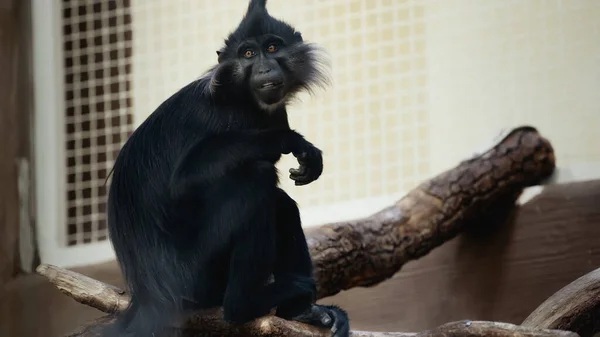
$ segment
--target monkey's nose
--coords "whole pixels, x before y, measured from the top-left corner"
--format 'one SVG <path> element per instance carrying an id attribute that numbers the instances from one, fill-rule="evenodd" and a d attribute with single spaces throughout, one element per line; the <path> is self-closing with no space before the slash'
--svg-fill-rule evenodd
<path id="1" fill-rule="evenodd" d="M 268 73 L 272 70 L 269 68 L 265 68 L 267 69 L 261 69 L 259 70 L 259 74 L 263 75 Z"/>

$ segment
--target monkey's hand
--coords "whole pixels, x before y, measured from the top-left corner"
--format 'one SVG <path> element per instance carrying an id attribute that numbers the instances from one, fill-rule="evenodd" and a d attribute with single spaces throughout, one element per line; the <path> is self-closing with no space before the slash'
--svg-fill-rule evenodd
<path id="1" fill-rule="evenodd" d="M 300 165 L 297 169 L 293 168 L 289 170 L 290 174 L 290 179 L 294 180 L 296 186 L 306 185 L 318 179 L 323 170 L 323 166 L 322 151 L 306 140 L 305 140 L 303 136 L 292 130 L 289 130 L 283 140 L 283 149 L 282 153 L 286 154 L 291 152 L 297 159 Z"/>
<path id="2" fill-rule="evenodd" d="M 318 179 L 323 170 L 322 152 L 316 147 L 312 146 L 306 150 L 298 153 L 293 153 L 300 165 L 298 169 L 291 168 L 289 178 L 295 181 L 295 185 L 298 186 L 306 185 Z"/>

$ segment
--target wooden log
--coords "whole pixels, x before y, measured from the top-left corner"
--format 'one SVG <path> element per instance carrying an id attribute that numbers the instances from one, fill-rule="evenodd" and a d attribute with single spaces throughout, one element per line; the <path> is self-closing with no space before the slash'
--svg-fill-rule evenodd
<path id="1" fill-rule="evenodd" d="M 536 128 L 525 126 L 514 129 L 493 148 L 482 154 L 470 159 L 422 184 L 409 193 L 396 204 L 364 219 L 327 225 L 307 231 L 307 238 L 315 266 L 315 275 L 318 285 L 319 298 L 335 294 L 342 290 L 360 286 L 372 286 L 389 278 L 411 259 L 417 259 L 458 234 L 461 229 L 479 219 L 488 211 L 508 211 L 524 188 L 538 183 L 551 175 L 554 169 L 554 154 L 550 143 L 539 135 Z M 223 322 L 218 310 L 193 315 L 179 327 L 188 335 L 240 335 L 253 336 L 262 335 L 279 336 L 291 334 L 298 336 L 328 336 L 329 332 L 295 322 L 285 321 L 273 316 L 264 317 L 248 324 L 234 327 Z M 124 291 L 52 266 L 41 265 L 37 270 L 68 295 L 80 302 L 110 313 L 119 311 L 127 304 L 128 296 Z M 509 333 L 501 329 L 503 325 L 493 324 L 480 331 L 496 336 L 527 336 L 512 326 Z M 478 335 L 470 325 L 447 333 L 458 336 L 462 333 L 473 336 Z M 77 336 L 92 335 L 93 325 L 82 330 Z M 352 332 L 364 336 L 379 336 L 380 333 Z M 539 336 L 540 331 L 532 330 L 531 336 Z"/>
<path id="2" fill-rule="evenodd" d="M 457 166 L 419 185 L 395 204 L 367 218 L 325 225 L 307 230 L 307 239 L 314 263 L 319 297 L 323 298 L 354 287 L 375 285 L 393 276 L 406 262 L 422 257 L 438 246 L 454 237 L 468 225 L 485 226 L 490 224 L 486 215 L 491 212 L 495 214 L 508 214 L 524 187 L 538 184 L 552 174 L 556 164 L 552 146 L 533 127 L 523 126 L 512 130 L 494 147 L 482 154 L 462 162 Z"/>
<path id="3" fill-rule="evenodd" d="M 591 337 L 596 333 L 600 332 L 600 268 L 599 268 L 577 279 L 561 289 L 545 301 L 525 319 L 521 325 L 534 328 L 562 329 L 576 332 L 583 337 Z"/>

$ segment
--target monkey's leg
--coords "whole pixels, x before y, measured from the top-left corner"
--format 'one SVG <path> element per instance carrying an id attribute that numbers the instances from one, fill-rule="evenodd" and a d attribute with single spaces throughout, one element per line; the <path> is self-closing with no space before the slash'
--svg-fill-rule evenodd
<path id="1" fill-rule="evenodd" d="M 274 272 L 275 282 L 282 282 L 287 283 L 296 288 L 301 288 L 302 292 L 295 297 L 283 302 L 278 305 L 277 316 L 284 318 L 289 319 L 309 309 L 315 298 L 316 288 L 312 273 L 313 269 L 312 262 L 308 249 L 305 236 L 301 224 L 301 220 L 298 208 L 296 202 L 283 190 L 277 188 L 277 208 L 276 212 L 277 216 L 277 252 Z"/>
<path id="2" fill-rule="evenodd" d="M 301 223 L 301 219 L 296 202 L 282 190 L 278 188 L 277 193 L 277 256 L 274 273 L 276 283 L 284 281 L 282 286 L 289 285 L 289 291 L 298 294 L 289 299 L 282 301 L 278 306 L 276 315 L 285 319 L 299 321 L 310 324 L 330 328 L 334 337 L 345 337 L 349 335 L 349 320 L 345 311 L 338 307 L 313 304 L 316 288 L 312 273 L 312 262 Z"/>
<path id="3" fill-rule="evenodd" d="M 284 291 L 275 291 L 276 284 L 265 286 L 273 270 L 276 253 L 276 194 L 277 174 L 274 165 L 268 162 L 256 162 L 239 168 L 228 179 L 221 182 L 223 188 L 229 187 L 230 191 L 225 200 L 220 200 L 223 206 L 218 210 L 222 217 L 221 224 L 225 226 L 232 226 L 231 243 L 233 248 L 230 255 L 228 280 L 223 303 L 224 315 L 225 320 L 234 323 L 243 323 L 265 315 L 278 303 L 289 296 Z M 217 191 L 217 195 L 227 195 Z"/>

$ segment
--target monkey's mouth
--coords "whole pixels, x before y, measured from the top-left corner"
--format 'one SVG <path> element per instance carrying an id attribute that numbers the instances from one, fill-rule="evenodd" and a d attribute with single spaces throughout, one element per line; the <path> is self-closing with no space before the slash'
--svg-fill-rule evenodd
<path id="1" fill-rule="evenodd" d="M 278 103 L 285 97 L 285 81 L 278 79 L 269 79 L 264 82 L 257 85 L 255 93 L 258 100 L 265 104 L 270 105 Z"/>
<path id="2" fill-rule="evenodd" d="M 280 81 L 276 81 L 278 82 L 266 82 L 259 86 L 259 89 L 262 90 L 269 90 L 278 88 L 282 86 L 284 82 Z"/>

